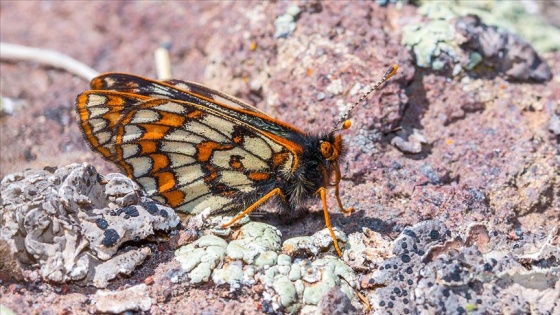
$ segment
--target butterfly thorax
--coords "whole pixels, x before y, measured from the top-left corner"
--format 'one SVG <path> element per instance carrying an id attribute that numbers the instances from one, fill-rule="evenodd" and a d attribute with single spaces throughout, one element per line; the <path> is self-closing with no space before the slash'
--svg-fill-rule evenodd
<path id="1" fill-rule="evenodd" d="M 309 199 L 317 196 L 316 194 L 319 188 L 337 185 L 340 178 L 340 172 L 338 166 L 338 161 L 343 151 L 342 136 L 331 134 L 316 136 L 305 136 L 302 140 L 303 153 L 299 160 L 302 161 L 287 180 L 283 181 L 279 185 L 286 197 L 287 206 L 291 212 L 302 206 Z"/>

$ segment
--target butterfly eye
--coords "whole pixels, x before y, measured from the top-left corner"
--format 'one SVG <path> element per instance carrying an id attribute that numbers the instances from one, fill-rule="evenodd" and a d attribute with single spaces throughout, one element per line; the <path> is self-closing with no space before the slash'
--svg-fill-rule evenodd
<path id="1" fill-rule="evenodd" d="M 333 160 L 335 158 L 335 154 L 333 146 L 331 143 L 324 141 L 320 143 L 320 148 L 322 156 L 329 161 Z"/>

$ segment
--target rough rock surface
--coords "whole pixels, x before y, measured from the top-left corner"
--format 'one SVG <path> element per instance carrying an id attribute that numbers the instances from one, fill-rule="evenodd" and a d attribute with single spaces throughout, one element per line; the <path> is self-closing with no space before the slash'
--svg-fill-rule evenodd
<path id="1" fill-rule="evenodd" d="M 297 237 L 284 241 L 284 252 L 280 251 L 278 229 L 263 223 L 251 222 L 244 224 L 230 243 L 214 235 L 206 235 L 189 245 L 179 248 L 175 253 L 183 272 L 175 272 L 172 281 L 192 285 L 210 281 L 218 285 L 228 284 L 231 291 L 242 292 L 243 288 L 262 287 L 262 301 L 270 303 L 270 312 L 300 312 L 306 314 L 337 312 L 345 313 L 364 312 L 365 305 L 369 304 L 380 314 L 391 313 L 408 314 L 426 311 L 430 313 L 506 313 L 529 309 L 538 314 L 553 314 L 560 311 L 559 297 L 560 279 L 560 233 L 557 227 L 548 234 L 535 235 L 525 242 L 522 248 L 497 231 L 490 232 L 486 224 L 473 224 L 459 232 L 451 232 L 442 222 L 426 221 L 405 229 L 394 241 L 385 240 L 382 236 L 365 228 L 362 233 L 357 232 L 348 236 L 343 259 L 327 254 L 325 247 L 315 252 L 309 250 L 309 246 L 318 235 L 325 234 L 323 230 L 310 237 Z M 366 302 L 360 303 L 359 290 L 365 293 Z M 286 255 L 287 248 L 293 255 Z"/>
<path id="2" fill-rule="evenodd" d="M 30 170 L 6 176 L 1 183 L 2 206 L 0 214 L 2 218 L 0 229 L 2 241 L 10 245 L 2 250 L 3 256 L 13 257 L 19 268 L 12 269 L 2 268 L 7 278 L 18 278 L 13 273 L 20 274 L 20 270 L 40 266 L 40 276 L 45 280 L 61 283 L 80 281 L 100 287 L 106 287 L 109 281 L 121 273 L 129 274 L 151 253 L 149 248 L 133 250 L 115 256 L 122 244 L 131 241 L 140 241 L 154 234 L 155 230 L 168 230 L 179 224 L 179 219 L 172 208 L 159 205 L 144 197 L 138 186 L 128 178 L 120 174 L 110 174 L 103 178 L 90 164 L 71 164 L 66 167 L 36 171 Z"/>
<path id="3" fill-rule="evenodd" d="M 141 284 L 119 291 L 98 290 L 95 295 L 93 303 L 94 303 L 98 312 L 104 313 L 121 314 L 127 311 L 149 311 L 152 305 L 152 301 L 147 290 L 147 286 L 144 284 Z"/>
<path id="4" fill-rule="evenodd" d="M 428 18 L 424 21 L 407 25 L 403 34 L 402 43 L 408 46 L 414 53 L 417 66 L 438 70 L 442 70 L 455 76 L 464 70 L 471 72 L 473 77 L 486 71 L 486 75 L 503 75 L 507 80 L 516 81 L 533 81 L 538 82 L 549 81 L 552 75 L 549 65 L 545 62 L 541 58 L 528 42 L 516 35 L 503 29 L 483 23 L 477 15 L 461 15 L 458 9 L 451 6 L 427 3 L 419 10 Z"/>
<path id="5" fill-rule="evenodd" d="M 289 2 L 31 2 L 1 1 L 0 5 L 1 41 L 62 51 L 102 72 L 121 71 L 154 77 L 153 50 L 163 44 L 170 47 L 173 78 L 196 81 L 248 101 L 272 116 L 308 131 L 329 130 L 336 119 L 380 76 L 389 64 L 399 64 L 399 73 L 378 93 L 372 95 L 351 113 L 353 128 L 342 133 L 348 150 L 342 163 L 342 202 L 357 209 L 349 218 L 333 211 L 330 219 L 346 239 L 342 260 L 315 246 L 313 239 L 325 225 L 318 201 L 309 205 L 310 212 L 289 224 L 270 215 L 258 219 L 276 227 L 265 227 L 268 237 L 281 240 L 266 243 L 266 254 L 259 258 L 252 248 L 234 251 L 235 260 L 223 253 L 224 263 L 211 270 L 207 282 L 193 283 L 174 252 L 212 234 L 224 242 L 216 242 L 216 250 L 242 239 L 233 236 L 248 222 L 225 232 L 215 228 L 211 217 L 190 223 L 167 242 L 129 241 L 118 247 L 117 255 L 148 256 L 129 276 L 106 281 L 114 292 L 145 283 L 152 305 L 145 313 L 164 314 L 192 310 L 207 314 L 234 311 L 247 314 L 276 313 L 286 305 L 306 311 L 333 310 L 325 297 L 308 299 L 319 304 L 306 304 L 297 294 L 299 286 L 283 273 L 298 260 L 322 269 L 342 261 L 357 279 L 359 293 L 370 302 L 372 315 L 408 308 L 410 313 L 440 312 L 558 313 L 558 234 L 554 230 L 560 222 L 559 148 L 560 53 L 537 48 L 540 60 L 549 66 L 553 78 L 540 83 L 512 82 L 490 66 L 456 73 L 416 67 L 417 57 L 402 43 L 406 27 L 426 20 L 414 5 L 379 6 L 375 1 Z M 8 97 L 12 106 L 0 116 L 0 176 L 52 166 L 63 167 L 70 164 L 88 162 L 105 175 L 117 169 L 89 150 L 81 137 L 73 114 L 75 96 L 87 88 L 88 83 L 63 71 L 33 62 L 0 61 L 0 86 L 3 105 Z M 0 286 L 0 312 L 56 314 L 99 312 L 94 303 L 95 287 L 45 281 L 38 271 L 42 266 L 34 265 L 9 279 L 2 274 Z M 351 312 L 350 306 L 367 313 L 356 292 L 342 289 L 345 280 L 323 292 Z M 558 6 L 550 1 L 499 2 L 541 8 L 532 20 L 557 21 Z M 557 47 L 557 32 L 540 29 L 534 33 Z M 404 243 L 416 246 L 407 264 L 402 260 Z M 436 240 L 420 231 L 430 227 L 441 233 Z M 289 255 L 281 250 L 295 244 L 307 245 Z M 411 262 L 421 279 L 406 279 Z M 519 27 L 536 31 L 524 18 L 517 21 Z M 482 24 L 495 25 L 486 15 L 480 15 Z M 58 266 L 61 276 L 68 275 L 66 264 Z M 270 277 L 255 277 L 268 269 Z M 502 18 L 496 5 L 491 13 Z M 117 263 L 106 269 L 113 275 Z M 18 262 L 9 259 L 5 267 Z M 533 45 L 535 40 L 521 36 Z"/>

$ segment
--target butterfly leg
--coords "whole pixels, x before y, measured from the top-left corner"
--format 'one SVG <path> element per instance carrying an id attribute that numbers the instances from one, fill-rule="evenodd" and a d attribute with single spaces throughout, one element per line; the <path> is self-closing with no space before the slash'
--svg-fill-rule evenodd
<path id="1" fill-rule="evenodd" d="M 336 184 L 335 189 L 335 195 L 340 209 L 344 214 L 348 214 L 352 213 L 354 209 L 351 207 L 350 206 L 347 210 L 343 207 L 339 192 L 339 186 L 340 185 Z"/>
<path id="2" fill-rule="evenodd" d="M 227 223 L 222 225 L 223 229 L 233 224 L 243 217 L 244 216 L 249 214 L 259 206 L 275 195 L 278 195 L 284 199 L 286 198 L 280 188 L 275 188 L 250 206 Z"/>
<path id="3" fill-rule="evenodd" d="M 338 255 L 340 258 L 342 255 L 341 250 L 340 250 L 337 239 L 331 225 L 330 216 L 328 210 L 327 202 L 326 197 L 326 188 L 324 187 L 320 187 L 322 188 L 319 188 L 317 192 L 318 192 L 322 201 L 324 213 L 325 223 L 333 240 L 333 244 Z"/>
<path id="4" fill-rule="evenodd" d="M 345 214 L 349 214 L 353 212 L 353 208 L 351 207 L 347 209 L 344 208 L 340 197 L 339 188 L 339 184 L 341 176 L 339 167 L 337 162 L 332 162 L 333 166 L 334 174 L 334 183 L 330 184 L 335 186 L 335 194 L 340 210 Z M 324 174 L 325 178 L 327 177 Z"/>

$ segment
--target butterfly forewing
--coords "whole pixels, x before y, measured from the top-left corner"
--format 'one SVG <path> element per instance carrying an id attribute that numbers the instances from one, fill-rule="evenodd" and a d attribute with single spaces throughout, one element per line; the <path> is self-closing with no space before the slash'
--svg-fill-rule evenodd
<path id="1" fill-rule="evenodd" d="M 184 99 L 189 101 L 193 96 L 206 99 L 235 108 L 237 107 L 260 113 L 263 113 L 253 106 L 247 104 L 233 97 L 194 82 L 188 82 L 174 79 L 159 82 L 140 77 L 132 76 L 128 74 L 110 73 L 98 77 L 93 80 L 91 85 L 93 90 L 112 90 L 155 97 L 173 99 Z"/>
<path id="2" fill-rule="evenodd" d="M 177 88 L 203 97 L 214 101 L 218 103 L 226 105 L 232 107 L 237 107 L 241 108 L 258 113 L 265 114 L 255 107 L 245 103 L 242 101 L 224 93 L 211 89 L 207 87 L 194 82 L 183 81 L 174 79 L 172 80 L 163 81 L 166 83 L 172 85 Z"/>
<path id="3" fill-rule="evenodd" d="M 229 210 L 242 204 L 250 204 L 272 189 L 275 174 L 289 174 L 297 163 L 297 157 L 293 154 L 297 145 L 258 128 L 248 119 L 239 119 L 245 114 L 236 109 L 218 110 L 220 105 L 184 92 L 172 86 L 133 76 L 117 74 L 99 77 L 93 81 L 92 87 L 98 89 L 82 93 L 78 98 L 77 105 L 81 128 L 90 145 L 106 158 L 118 164 L 129 176 L 134 178 L 154 198 L 186 212 L 197 213 L 210 206 L 213 210 Z"/>
<path id="4" fill-rule="evenodd" d="M 304 134 L 304 132 L 290 125 L 272 118 L 264 114 L 255 108 L 238 100 L 233 97 L 217 91 L 208 88 L 196 83 L 173 80 L 164 82 L 160 82 L 145 78 L 127 74 L 115 73 L 109 73 L 98 77 L 92 80 L 91 87 L 95 90 L 111 90 L 128 93 L 146 96 L 153 98 L 162 98 L 174 100 L 179 100 L 204 106 L 209 110 L 212 109 L 225 115 L 235 118 L 260 130 L 267 131 L 280 137 L 292 140 L 290 137 Z"/>

